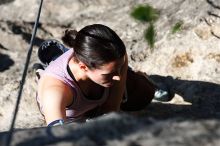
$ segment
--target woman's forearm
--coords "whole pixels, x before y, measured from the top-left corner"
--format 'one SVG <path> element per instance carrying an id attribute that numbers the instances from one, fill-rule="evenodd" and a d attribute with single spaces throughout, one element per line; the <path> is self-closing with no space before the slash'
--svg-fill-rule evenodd
<path id="1" fill-rule="evenodd" d="M 119 111 L 120 109 L 120 107 L 125 90 L 127 76 L 128 62 L 127 53 L 125 56 L 125 62 L 123 66 L 122 67 L 121 72 L 120 81 L 117 82 L 111 87 L 110 88 L 109 96 L 107 100 L 102 106 L 102 110 L 105 114 L 106 112 Z"/>

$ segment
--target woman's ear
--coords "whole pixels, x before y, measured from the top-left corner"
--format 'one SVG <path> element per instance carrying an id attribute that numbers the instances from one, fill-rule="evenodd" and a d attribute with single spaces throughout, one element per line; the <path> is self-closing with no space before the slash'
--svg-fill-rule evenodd
<path id="1" fill-rule="evenodd" d="M 77 63 L 79 64 L 80 69 L 84 71 L 88 71 L 88 67 L 82 62 Z"/>

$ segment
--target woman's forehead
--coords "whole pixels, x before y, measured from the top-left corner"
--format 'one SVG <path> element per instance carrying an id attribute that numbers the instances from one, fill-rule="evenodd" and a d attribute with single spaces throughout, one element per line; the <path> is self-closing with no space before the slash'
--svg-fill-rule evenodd
<path id="1" fill-rule="evenodd" d="M 116 71 L 122 67 L 125 62 L 125 56 L 121 57 L 121 58 L 110 62 L 105 64 L 99 68 L 101 69 L 99 70 L 102 70 L 102 74 L 107 74 L 112 73 Z"/>

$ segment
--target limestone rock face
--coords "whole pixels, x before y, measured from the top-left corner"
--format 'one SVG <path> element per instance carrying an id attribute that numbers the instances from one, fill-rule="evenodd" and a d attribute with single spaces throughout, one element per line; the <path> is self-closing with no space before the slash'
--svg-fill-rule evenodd
<path id="1" fill-rule="evenodd" d="M 77 145 L 85 145 L 87 141 L 91 145 L 97 145 L 101 144 L 112 145 L 167 145 L 170 143 L 172 145 L 201 145 L 203 141 L 205 145 L 217 145 L 219 137 L 220 99 L 220 1 L 215 0 L 115 0 L 45 0 L 43 4 L 41 16 L 39 25 L 21 101 L 15 127 L 22 129 L 46 126 L 43 118 L 39 112 L 36 104 L 35 95 L 37 85 L 35 81 L 35 75 L 31 68 L 34 63 L 39 62 L 37 55 L 37 49 L 44 39 L 54 38 L 60 40 L 64 30 L 67 28 L 73 28 L 78 30 L 87 25 L 97 23 L 105 24 L 117 32 L 126 45 L 129 58 L 129 65 L 136 70 L 146 72 L 153 81 L 159 85 L 164 84 L 169 87 L 174 97 L 170 102 L 154 102 L 139 114 L 133 117 L 116 114 L 118 118 L 116 126 L 111 124 L 113 118 L 108 118 L 104 120 L 97 121 L 100 127 L 89 122 L 87 126 L 74 129 L 74 125 L 69 125 L 64 128 L 54 128 L 57 134 L 58 139 L 50 139 L 43 144 L 61 145 L 67 141 L 68 144 L 71 141 Z M 1 0 L 0 5 L 0 99 L 0 131 L 8 131 L 14 108 L 23 70 L 35 19 L 40 1 L 36 0 Z M 157 32 L 155 46 L 152 50 L 145 40 L 143 34 L 148 25 L 133 19 L 130 15 L 132 9 L 140 4 L 148 4 L 159 10 L 160 16 L 154 25 Z M 41 131 L 43 135 L 42 137 L 46 139 L 46 129 L 31 129 L 23 131 L 17 131 L 15 135 L 25 135 L 19 140 L 15 140 L 14 144 L 26 141 L 27 145 L 30 139 L 37 137 L 37 132 Z M 69 127 L 73 127 L 72 132 L 82 133 L 77 141 L 68 130 Z M 133 129 L 137 126 L 137 130 L 125 131 L 127 130 L 117 131 L 116 129 L 130 125 Z M 172 29 L 178 22 L 182 22 L 181 29 L 173 34 Z M 91 136 L 93 130 L 92 126 L 99 129 L 101 133 L 95 137 Z M 1 133 L 1 142 L 4 141 L 6 133 Z M 26 138 L 31 132 L 33 137 Z M 61 143 L 56 143 L 61 136 Z M 126 126 L 126 120 L 131 122 Z M 112 125 L 112 129 L 108 128 Z"/>
<path id="2" fill-rule="evenodd" d="M 68 124 L 68 125 L 50 128 L 37 128 L 33 129 L 19 130 L 14 133 L 14 137 L 11 145 L 14 146 L 22 145 L 23 146 L 40 146 L 51 145 L 55 146 L 72 145 L 83 146 L 87 145 L 96 146 L 104 145 L 109 146 L 115 145 L 116 146 L 128 146 L 133 145 L 144 146 L 149 145 L 158 146 L 156 145 L 171 146 L 169 145 L 178 146 L 199 145 L 210 146 L 208 145 L 216 146 L 220 143 L 219 138 L 220 127 L 218 121 L 212 120 L 179 120 L 175 120 L 155 121 L 151 119 L 144 117 L 134 118 L 133 116 L 122 114 L 111 113 L 111 114 L 101 117 L 87 123 L 83 124 Z M 8 133 L 0 133 L 0 142 L 2 145 Z"/>

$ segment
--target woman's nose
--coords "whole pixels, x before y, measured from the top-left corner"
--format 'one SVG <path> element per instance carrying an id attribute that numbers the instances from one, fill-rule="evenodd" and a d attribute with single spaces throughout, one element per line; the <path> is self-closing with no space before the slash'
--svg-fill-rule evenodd
<path id="1" fill-rule="evenodd" d="M 120 81 L 121 77 L 120 75 L 120 71 L 118 71 L 112 78 L 113 80 Z"/>
<path id="2" fill-rule="evenodd" d="M 116 75 L 111 78 L 116 81 L 120 81 L 120 77 L 121 79 L 120 75 Z"/>

